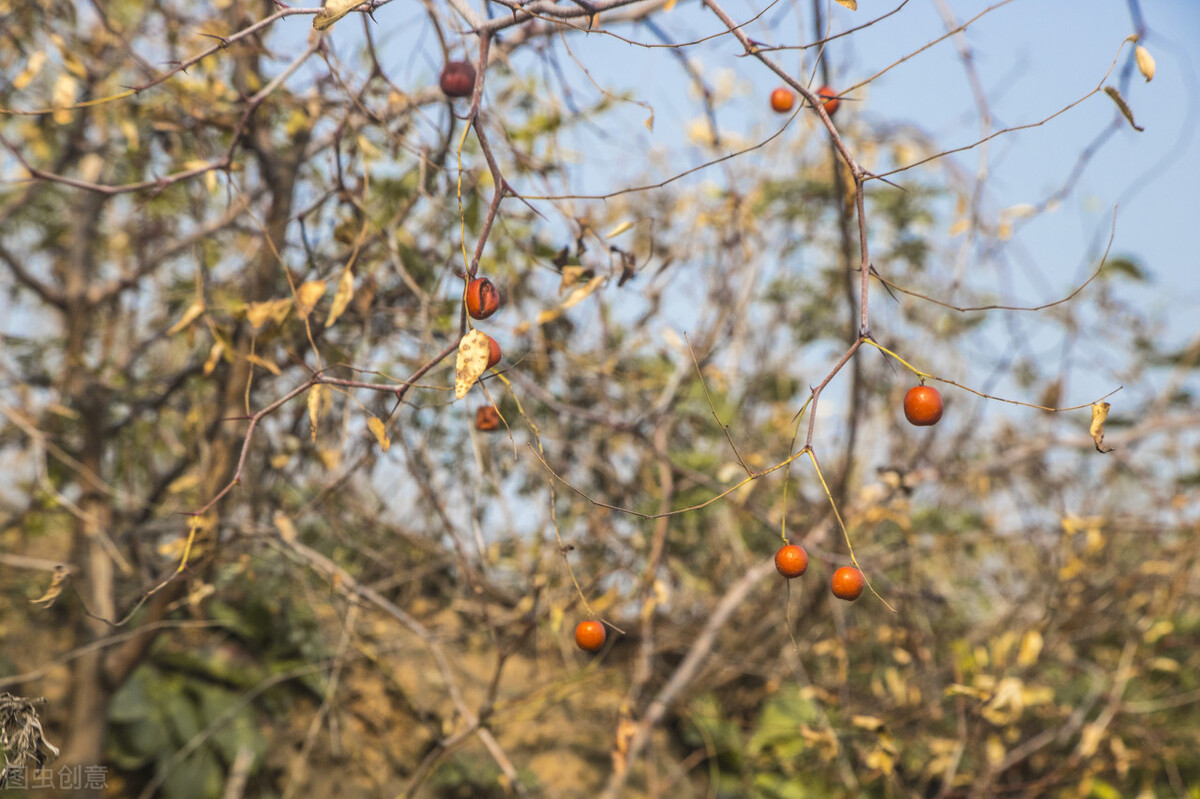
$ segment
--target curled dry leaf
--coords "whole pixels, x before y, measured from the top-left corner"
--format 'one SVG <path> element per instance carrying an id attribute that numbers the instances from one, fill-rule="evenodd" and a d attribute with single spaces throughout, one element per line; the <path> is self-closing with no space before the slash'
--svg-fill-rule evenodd
<path id="1" fill-rule="evenodd" d="M 1089 432 L 1095 443 L 1097 451 L 1104 453 L 1111 452 L 1113 448 L 1104 446 L 1104 438 L 1105 434 L 1104 425 L 1108 415 L 1111 405 L 1109 402 L 1097 402 L 1092 405 L 1092 418 Z"/>
<path id="2" fill-rule="evenodd" d="M 486 370 L 490 354 L 490 345 L 487 335 L 478 330 L 470 330 L 460 342 L 456 359 L 455 386 L 455 399 L 462 399 L 478 379 Z"/>
<path id="3" fill-rule="evenodd" d="M 1139 69 L 1147 82 L 1151 81 L 1155 75 L 1156 67 L 1155 61 L 1153 57 L 1145 47 L 1138 45 L 1135 49 L 1135 59 Z"/>
<path id="4" fill-rule="evenodd" d="M 275 376 L 279 376 L 283 373 L 277 365 L 258 356 L 252 353 L 248 353 L 245 357 L 248 362 L 255 365 L 263 368 Z"/>
<path id="5" fill-rule="evenodd" d="M 386 452 L 390 449 L 390 439 L 387 434 L 383 421 L 373 416 L 368 419 L 368 426 L 383 451 Z"/>
<path id="6" fill-rule="evenodd" d="M 58 565 L 54 567 L 52 581 L 50 585 L 42 596 L 31 601 L 32 604 L 37 604 L 46 609 L 51 608 L 62 592 L 64 583 L 70 571 L 63 565 Z"/>
<path id="7" fill-rule="evenodd" d="M 625 232 L 633 227 L 634 223 L 627 220 L 619 224 L 607 233 L 605 237 L 611 239 Z"/>
<path id="8" fill-rule="evenodd" d="M 1134 129 L 1140 132 L 1145 129 L 1141 126 L 1137 125 L 1131 109 L 1119 92 L 1115 87 L 1107 86 L 1104 91 L 1117 105 L 1122 114 Z"/>
<path id="9" fill-rule="evenodd" d="M 205 306 L 202 300 L 196 299 L 188 308 L 177 322 L 167 331 L 167 335 L 173 335 L 183 330 L 203 314 L 205 310 Z"/>
<path id="10" fill-rule="evenodd" d="M 851 10 L 857 10 L 857 0 L 836 0 L 839 4 Z"/>
<path id="11" fill-rule="evenodd" d="M 613 770 L 619 774 L 624 773 L 628 766 L 628 755 L 630 743 L 637 733 L 638 725 L 632 718 L 627 708 L 622 706 L 617 728 L 612 753 Z"/>
<path id="12" fill-rule="evenodd" d="M 324 30 L 330 27 L 357 7 L 363 4 L 364 0 L 328 0 L 325 6 L 314 17 L 312 27 L 316 30 Z"/>
<path id="13" fill-rule="evenodd" d="M 580 281 L 590 270 L 584 266 L 576 265 L 562 266 L 559 290 L 560 297 L 568 289 Z"/>
<path id="14" fill-rule="evenodd" d="M 323 410 L 328 404 L 327 395 L 328 391 L 328 387 L 322 384 L 317 384 L 311 387 L 308 397 L 307 405 L 309 416 L 312 441 L 316 442 L 317 437 L 318 421 Z"/>
<path id="15" fill-rule="evenodd" d="M 579 303 L 597 290 L 608 278 L 604 275 L 597 275 L 583 285 L 575 288 L 567 298 L 560 304 L 560 310 L 565 310 L 570 308 Z"/>

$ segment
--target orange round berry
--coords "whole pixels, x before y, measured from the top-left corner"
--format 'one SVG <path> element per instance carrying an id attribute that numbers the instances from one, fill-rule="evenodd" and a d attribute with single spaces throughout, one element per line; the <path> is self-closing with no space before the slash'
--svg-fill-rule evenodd
<path id="1" fill-rule="evenodd" d="M 471 317 L 478 320 L 486 319 L 496 312 L 500 308 L 501 300 L 499 292 L 493 283 L 488 278 L 476 278 L 468 283 L 465 297 L 467 310 Z"/>
<path id="2" fill-rule="evenodd" d="M 774 560 L 777 571 L 785 578 L 791 579 L 801 576 L 806 571 L 808 563 L 808 557 L 806 552 L 801 546 L 789 544 L 780 548 L 777 552 Z"/>
<path id="3" fill-rule="evenodd" d="M 499 343 L 493 338 L 488 335 L 489 351 L 489 356 L 486 369 L 489 369 L 495 366 L 501 360 L 502 352 Z"/>
<path id="4" fill-rule="evenodd" d="M 791 111 L 794 105 L 795 97 L 793 92 L 789 89 L 785 87 L 778 87 L 771 92 L 770 99 L 770 104 L 772 109 L 778 113 L 787 113 Z"/>
<path id="5" fill-rule="evenodd" d="M 840 105 L 840 101 L 837 97 L 837 92 L 831 87 L 827 86 L 823 86 L 817 91 L 818 97 L 827 98 L 822 104 L 827 114 L 832 117 Z"/>
<path id="6" fill-rule="evenodd" d="M 834 595 L 843 600 L 852 601 L 857 599 L 863 592 L 865 581 L 863 574 L 857 568 L 845 566 L 836 570 L 832 578 L 831 584 Z"/>
<path id="7" fill-rule="evenodd" d="M 939 392 L 931 386 L 921 385 L 912 388 L 906 393 L 903 404 L 905 416 L 910 423 L 916 426 L 928 426 L 936 424 L 943 415 L 943 403 Z"/>
<path id="8" fill-rule="evenodd" d="M 473 94 L 476 81 L 476 72 L 473 65 L 465 61 L 452 61 L 445 65 L 439 78 L 439 85 L 444 94 L 450 97 L 467 97 Z"/>
<path id="9" fill-rule="evenodd" d="M 604 625 L 598 621 L 590 620 L 581 622 L 575 628 L 575 640 L 580 649 L 590 652 L 596 652 L 602 648 L 606 639 L 606 631 Z"/>
<path id="10" fill-rule="evenodd" d="M 488 405 L 477 408 L 475 423 L 475 429 L 482 432 L 488 432 L 497 430 L 500 426 L 501 420 L 497 409 L 491 405 Z"/>

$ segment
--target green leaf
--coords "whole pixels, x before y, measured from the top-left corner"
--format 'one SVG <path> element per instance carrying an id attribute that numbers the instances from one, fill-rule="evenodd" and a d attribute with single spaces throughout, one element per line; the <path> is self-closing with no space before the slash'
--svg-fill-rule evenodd
<path id="1" fill-rule="evenodd" d="M 1148 280 L 1148 275 L 1140 265 L 1130 258 L 1124 257 L 1115 257 L 1106 261 L 1104 269 L 1105 273 L 1124 276 L 1139 282 L 1144 282 Z"/>

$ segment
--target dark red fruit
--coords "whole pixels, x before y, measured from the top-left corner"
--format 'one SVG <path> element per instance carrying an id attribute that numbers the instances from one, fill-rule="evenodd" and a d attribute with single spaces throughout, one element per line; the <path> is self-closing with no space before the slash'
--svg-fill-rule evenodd
<path id="1" fill-rule="evenodd" d="M 479 431 L 486 432 L 495 431 L 500 427 L 501 421 L 499 414 L 495 407 L 490 405 L 477 408 L 475 423 L 475 429 Z"/>
<path id="2" fill-rule="evenodd" d="M 452 61 L 445 64 L 439 79 L 439 85 L 444 94 L 450 97 L 467 97 L 473 94 L 476 81 L 476 72 L 473 65 L 465 61 Z"/>

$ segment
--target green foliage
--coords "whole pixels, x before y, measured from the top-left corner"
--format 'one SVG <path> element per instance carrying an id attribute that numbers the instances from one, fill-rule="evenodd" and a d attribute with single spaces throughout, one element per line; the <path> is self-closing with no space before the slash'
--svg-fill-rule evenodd
<path id="1" fill-rule="evenodd" d="M 175 671 L 165 671 L 154 665 L 145 664 L 136 669 L 110 702 L 111 739 L 108 756 L 117 768 L 133 772 L 147 767 L 162 783 L 161 795 L 175 799 L 188 799 L 213 796 L 220 792 L 225 773 L 243 748 L 251 753 L 254 763 L 259 764 L 268 749 L 253 705 L 243 701 L 240 694 L 216 684 L 200 681 Z M 182 760 L 172 753 L 190 751 Z"/>

